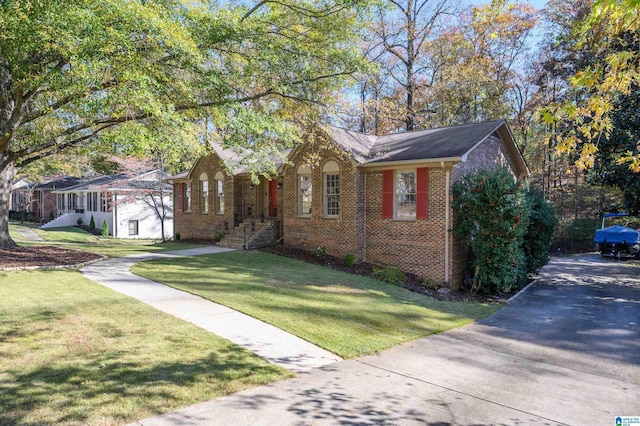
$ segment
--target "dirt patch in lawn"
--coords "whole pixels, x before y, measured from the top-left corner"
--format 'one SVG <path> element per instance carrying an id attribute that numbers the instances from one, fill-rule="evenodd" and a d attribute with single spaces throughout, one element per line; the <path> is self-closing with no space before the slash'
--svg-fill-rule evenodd
<path id="1" fill-rule="evenodd" d="M 359 263 L 355 264 L 350 267 L 346 266 L 343 259 L 329 255 L 321 256 L 317 256 L 310 252 L 282 245 L 275 245 L 261 250 L 278 255 L 298 259 L 310 263 L 326 266 L 348 273 L 371 277 L 374 271 L 375 265 L 368 263 Z M 424 280 L 412 274 L 407 273 L 407 279 L 403 286 L 409 290 L 427 295 L 439 300 L 459 302 L 475 302 L 479 303 L 494 302 L 498 301 L 495 297 L 486 295 L 478 294 L 457 290 L 453 290 L 443 293 L 423 285 Z"/>
<path id="2" fill-rule="evenodd" d="M 13 268 L 47 267 L 62 266 L 72 266 L 103 258 L 101 256 L 93 253 L 50 246 L 30 246 L 28 247 L 20 247 L 9 249 L 0 249 L 0 269 Z"/>

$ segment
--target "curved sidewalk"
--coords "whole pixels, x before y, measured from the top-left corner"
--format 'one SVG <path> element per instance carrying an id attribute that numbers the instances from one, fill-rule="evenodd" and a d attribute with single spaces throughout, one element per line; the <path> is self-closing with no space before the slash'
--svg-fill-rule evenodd
<path id="1" fill-rule="evenodd" d="M 134 298 L 159 310 L 189 322 L 226 339 L 255 353 L 268 361 L 295 372 L 305 372 L 341 360 L 338 356 L 284 331 L 252 317 L 192 294 L 143 278 L 130 272 L 130 267 L 138 262 L 161 258 L 180 257 L 223 252 L 231 249 L 212 246 L 159 253 L 148 253 L 110 259 L 92 264 L 83 268 L 80 272 L 87 278 L 111 289 Z"/>

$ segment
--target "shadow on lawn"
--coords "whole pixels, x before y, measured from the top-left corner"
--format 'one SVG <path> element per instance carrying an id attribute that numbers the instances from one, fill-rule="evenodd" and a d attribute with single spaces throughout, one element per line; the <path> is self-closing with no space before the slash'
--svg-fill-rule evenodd
<path id="1" fill-rule="evenodd" d="M 245 387 L 274 380 L 282 375 L 282 370 L 259 360 L 252 360 L 243 349 L 234 346 L 207 355 L 193 362 L 168 362 L 149 365 L 142 362 L 120 362 L 102 354 L 95 354 L 76 363 L 66 363 L 42 365 L 25 374 L 5 370 L 0 381 L 0 425 L 52 424 L 69 423 L 112 423 L 116 424 L 133 421 L 139 418 L 157 414 L 189 404 L 237 391 Z M 198 390 L 196 399 L 189 399 L 188 387 L 199 384 L 203 388 Z"/>

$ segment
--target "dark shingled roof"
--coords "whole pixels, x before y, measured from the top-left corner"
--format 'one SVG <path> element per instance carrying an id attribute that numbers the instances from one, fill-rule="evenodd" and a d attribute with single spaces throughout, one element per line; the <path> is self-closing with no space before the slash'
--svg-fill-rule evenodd
<path id="1" fill-rule="evenodd" d="M 498 130 L 501 126 L 506 125 L 504 120 L 469 124 L 448 127 L 416 131 L 380 136 L 367 135 L 333 127 L 328 128 L 329 135 L 342 147 L 352 153 L 353 158 L 361 164 L 365 164 L 390 161 L 424 160 L 446 158 L 458 158 L 463 156 L 479 143 Z"/>
<path id="2" fill-rule="evenodd" d="M 72 176 L 65 176 L 60 178 L 48 181 L 38 185 L 36 187 L 37 190 L 50 190 L 54 188 L 57 189 L 62 189 L 76 185 L 83 181 L 80 178 Z"/>
<path id="3" fill-rule="evenodd" d="M 164 179 L 170 176 L 166 173 L 154 170 L 142 173 L 135 176 L 131 176 L 126 173 L 100 176 L 88 181 L 82 182 L 76 185 L 64 188 L 56 188 L 57 192 L 94 191 L 119 190 L 136 190 L 159 189 L 161 180 L 155 179 L 154 173 L 160 173 Z M 163 190 L 169 190 L 173 187 L 167 184 L 163 184 Z"/>

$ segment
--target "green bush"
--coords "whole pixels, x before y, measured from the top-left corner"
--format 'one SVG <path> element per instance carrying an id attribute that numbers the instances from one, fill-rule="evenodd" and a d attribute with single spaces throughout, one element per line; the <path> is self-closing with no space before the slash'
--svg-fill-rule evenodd
<path id="1" fill-rule="evenodd" d="M 390 267 L 375 267 L 373 271 L 372 276 L 377 279 L 385 282 L 398 285 L 402 285 L 406 282 L 407 278 L 406 274 L 402 271 L 396 268 Z"/>
<path id="2" fill-rule="evenodd" d="M 454 184 L 452 206 L 459 220 L 453 232 L 471 246 L 474 256 L 473 265 L 474 270 L 472 292 L 480 291 L 499 294 L 521 288 L 526 282 L 526 260 L 523 248 L 523 234 L 527 232 L 530 212 L 523 183 L 516 180 L 506 168 L 499 168 L 494 170 L 479 170 L 464 176 Z"/>
<path id="3" fill-rule="evenodd" d="M 344 256 L 344 264 L 349 268 L 353 266 L 355 262 L 355 255 L 354 255 L 350 253 Z"/>
<path id="4" fill-rule="evenodd" d="M 314 256 L 318 258 L 323 258 L 327 256 L 327 250 L 325 246 L 318 246 L 310 253 Z"/>
<path id="5" fill-rule="evenodd" d="M 106 222 L 106 220 L 104 220 L 102 225 L 101 232 L 101 236 L 106 237 L 109 235 L 108 226 Z"/>
<path id="6" fill-rule="evenodd" d="M 542 193 L 536 190 L 530 190 L 527 194 L 527 202 L 529 203 L 530 213 L 529 225 L 527 231 L 523 237 L 523 248 L 526 259 L 526 272 L 529 274 L 535 274 L 545 265 L 549 262 L 550 258 L 549 251 L 552 242 L 556 224 L 557 221 L 553 205 L 545 199 Z"/>
<path id="7" fill-rule="evenodd" d="M 175 240 L 178 241 L 181 239 L 181 235 L 179 232 L 175 234 Z"/>
<path id="8" fill-rule="evenodd" d="M 55 220 L 54 219 L 54 215 L 53 211 L 50 211 L 49 217 L 49 221 Z"/>
<path id="9" fill-rule="evenodd" d="M 82 226 L 83 222 L 83 220 L 80 216 L 77 220 L 77 224 L 78 226 Z"/>
<path id="10" fill-rule="evenodd" d="M 431 279 L 428 279 L 422 282 L 422 284 L 423 287 L 433 290 L 438 290 L 441 286 L 439 282 L 435 280 Z"/>
<path id="11" fill-rule="evenodd" d="M 90 221 L 88 226 L 89 230 L 93 231 L 96 228 L 95 223 L 93 215 L 91 215 Z"/>

